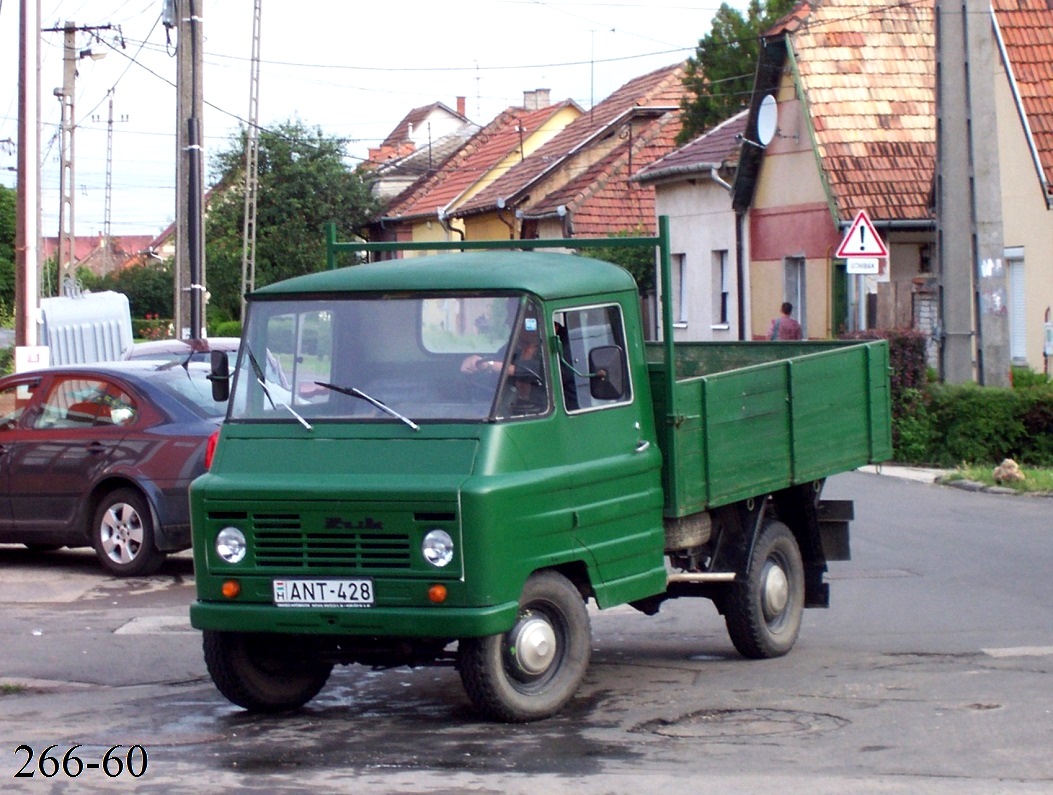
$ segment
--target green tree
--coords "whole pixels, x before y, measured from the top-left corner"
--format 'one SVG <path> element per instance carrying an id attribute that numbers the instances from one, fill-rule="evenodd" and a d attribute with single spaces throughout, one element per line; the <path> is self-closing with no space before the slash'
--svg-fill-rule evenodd
<path id="1" fill-rule="evenodd" d="M 319 128 L 310 129 L 300 121 L 288 121 L 271 130 L 260 130 L 258 145 L 258 178 L 256 224 L 256 287 L 326 268 L 324 225 L 335 221 L 340 239 L 348 239 L 379 212 L 380 206 L 363 176 L 348 166 L 343 141 L 324 136 Z M 212 321 L 236 319 L 240 316 L 244 209 L 244 154 L 247 136 L 245 130 L 232 138 L 230 147 L 213 157 L 213 167 L 221 177 L 209 205 L 206 233 L 209 309 Z"/>
<path id="2" fill-rule="evenodd" d="M 150 262 L 114 271 L 102 277 L 97 277 L 85 270 L 77 273 L 85 287 L 94 291 L 110 290 L 124 294 L 128 297 L 131 316 L 135 318 L 143 318 L 149 315 L 156 315 L 162 318 L 171 318 L 173 314 L 173 261 L 169 259 L 162 262 Z"/>
<path id="3" fill-rule="evenodd" d="M 677 139 L 677 144 L 684 144 L 748 106 L 760 50 L 760 35 L 795 6 L 797 0 L 750 0 L 745 16 L 724 2 L 714 16 L 710 33 L 700 40 L 694 56 L 688 59 L 684 83 L 690 94 L 681 101 L 683 127 Z"/>
<path id="4" fill-rule="evenodd" d="M 630 273 L 634 278 L 641 294 L 648 295 L 655 291 L 656 277 L 656 262 L 654 248 L 630 248 L 629 247 L 588 248 L 581 251 L 583 256 L 602 260 L 619 265 Z M 621 238 L 646 236 L 650 234 L 640 226 L 610 234 L 609 238 Z"/>
<path id="5" fill-rule="evenodd" d="M 0 185 L 0 315 L 5 319 L 13 313 L 15 294 L 15 264 L 14 259 L 16 202 L 16 191 Z"/>

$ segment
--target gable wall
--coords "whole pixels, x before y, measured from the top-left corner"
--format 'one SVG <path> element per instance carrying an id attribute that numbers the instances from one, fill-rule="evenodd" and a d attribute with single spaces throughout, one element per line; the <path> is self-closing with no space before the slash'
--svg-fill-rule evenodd
<path id="1" fill-rule="evenodd" d="M 806 312 L 802 318 L 800 306 L 795 306 L 794 316 L 803 323 L 807 337 L 820 338 L 832 335 L 830 277 L 833 253 L 840 241 L 840 235 L 831 215 L 809 133 L 803 118 L 804 105 L 797 97 L 791 74 L 786 70 L 777 95 L 778 132 L 765 149 L 753 202 L 749 213 L 750 323 L 748 338 L 764 338 L 770 319 L 778 315 L 780 304 L 788 297 L 784 295 L 784 261 L 786 257 L 803 257 L 805 261 Z"/>
<path id="2" fill-rule="evenodd" d="M 998 58 L 995 79 L 995 93 L 999 146 L 999 163 L 1003 210 L 1003 241 L 1006 248 L 1024 248 L 1025 307 L 1025 339 L 1027 363 L 1031 369 L 1042 373 L 1045 366 L 1043 351 L 1045 315 L 1053 305 L 1053 212 L 1047 209 L 1041 186 L 1003 64 Z"/>

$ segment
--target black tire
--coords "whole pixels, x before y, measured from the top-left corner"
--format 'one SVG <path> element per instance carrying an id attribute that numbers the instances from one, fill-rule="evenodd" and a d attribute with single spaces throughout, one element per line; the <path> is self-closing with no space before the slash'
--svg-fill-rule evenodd
<path id="1" fill-rule="evenodd" d="M 763 659 L 781 656 L 791 651 L 799 634 L 804 606 L 804 568 L 796 539 L 785 524 L 772 520 L 764 526 L 755 544 L 748 571 L 739 572 L 735 583 L 731 585 L 725 604 L 725 620 L 729 635 L 736 649 L 746 658 Z"/>
<path id="2" fill-rule="evenodd" d="M 91 532 L 92 545 L 100 562 L 111 573 L 117 576 L 145 576 L 158 571 L 166 556 L 156 548 L 152 515 L 149 505 L 141 493 L 132 488 L 122 488 L 103 496 L 93 516 Z"/>
<path id="3" fill-rule="evenodd" d="M 325 685 L 332 671 L 332 664 L 296 658 L 286 653 L 282 649 L 289 641 L 288 636 L 210 631 L 203 632 L 203 646 L 206 665 L 211 677 L 217 688 L 229 701 L 252 712 L 270 713 L 291 710 L 302 706 L 315 697 Z"/>
<path id="4" fill-rule="evenodd" d="M 523 588 L 516 625 L 507 633 L 480 638 L 461 639 L 458 651 L 458 666 L 463 686 L 474 705 L 488 717 L 511 723 L 543 719 L 556 713 L 574 696 L 587 669 L 591 653 L 591 634 L 589 617 L 583 597 L 569 580 L 556 572 L 540 572 L 530 577 Z"/>
<path id="5" fill-rule="evenodd" d="M 36 553 L 44 553 L 53 552 L 61 549 L 63 545 L 57 544 L 48 544 L 25 542 L 24 545 L 29 551 Z"/>

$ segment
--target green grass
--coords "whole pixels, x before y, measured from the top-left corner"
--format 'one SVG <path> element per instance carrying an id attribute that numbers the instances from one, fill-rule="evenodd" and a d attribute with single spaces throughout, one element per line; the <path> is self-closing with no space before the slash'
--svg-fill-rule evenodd
<path id="1" fill-rule="evenodd" d="M 1053 492 L 1053 469 L 1034 468 L 1022 466 L 1021 470 L 1025 477 L 1024 481 L 1000 483 L 995 481 L 993 473 L 995 467 L 991 465 L 981 466 L 963 464 L 947 474 L 944 481 L 963 480 L 968 480 L 982 483 L 987 486 L 1001 486 L 1025 493 L 1046 493 Z"/>
<path id="2" fill-rule="evenodd" d="M 12 695 L 25 692 L 26 688 L 22 685 L 7 683 L 0 683 L 0 696 Z"/>

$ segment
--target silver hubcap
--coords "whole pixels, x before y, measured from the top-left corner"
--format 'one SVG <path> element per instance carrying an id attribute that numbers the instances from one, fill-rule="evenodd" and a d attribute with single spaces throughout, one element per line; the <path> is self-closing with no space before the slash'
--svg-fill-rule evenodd
<path id="1" fill-rule="evenodd" d="M 126 503 L 116 503 L 103 514 L 100 534 L 103 550 L 108 557 L 115 562 L 123 564 L 132 562 L 138 554 L 143 542 L 144 533 L 142 520 L 135 508 Z"/>
<path id="2" fill-rule="evenodd" d="M 785 610 L 789 601 L 789 583 L 785 571 L 775 561 L 766 561 L 763 577 L 763 608 L 765 617 L 769 620 L 778 616 Z"/>
<path id="3" fill-rule="evenodd" d="M 556 635 L 551 625 L 543 619 L 526 615 L 517 625 L 511 634 L 512 643 L 510 651 L 518 667 L 527 674 L 536 675 L 543 673 L 550 667 L 556 657 L 557 647 Z"/>

